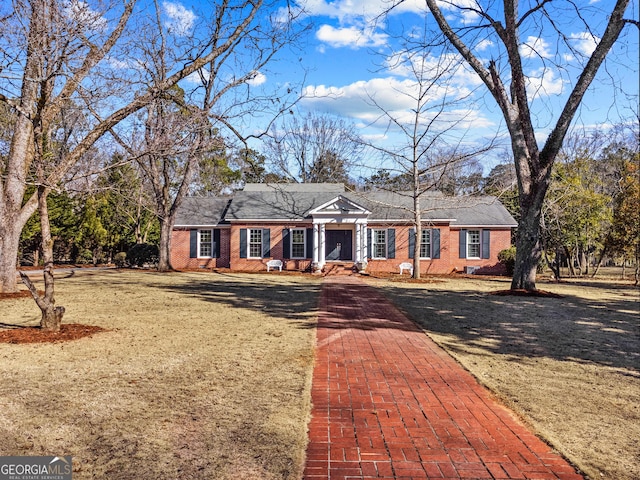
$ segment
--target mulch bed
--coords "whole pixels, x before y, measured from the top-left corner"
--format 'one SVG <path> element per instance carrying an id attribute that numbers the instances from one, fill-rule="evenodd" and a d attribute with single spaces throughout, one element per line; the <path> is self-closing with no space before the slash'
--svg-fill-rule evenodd
<path id="1" fill-rule="evenodd" d="M 26 290 L 22 290 L 20 291 L 9 293 L 0 293 L 0 300 L 21 298 L 30 297 L 31 297 L 31 295 L 30 291 Z"/>
<path id="2" fill-rule="evenodd" d="M 74 324 L 62 324 L 59 332 L 47 332 L 40 329 L 40 327 L 18 327 L 7 329 L 0 329 L 0 343 L 18 344 L 37 343 L 54 343 L 74 340 L 90 336 L 99 332 L 107 330 L 97 326 Z"/>
<path id="3" fill-rule="evenodd" d="M 490 291 L 489 295 L 503 296 L 520 296 L 529 297 L 552 298 L 564 298 L 562 295 L 547 291 L 543 290 L 533 290 L 533 291 L 522 289 L 509 289 L 507 290 L 502 290 L 491 292 Z"/>

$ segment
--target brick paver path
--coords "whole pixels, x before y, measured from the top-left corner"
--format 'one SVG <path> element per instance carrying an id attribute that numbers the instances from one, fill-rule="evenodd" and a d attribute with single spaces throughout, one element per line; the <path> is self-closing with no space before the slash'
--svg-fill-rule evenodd
<path id="1" fill-rule="evenodd" d="M 569 464 L 535 436 L 468 373 L 375 290 L 354 277 L 327 277 L 323 286 L 317 335 L 316 362 L 313 377 L 312 396 L 313 406 L 304 478 L 308 480 L 389 478 L 404 479 L 582 479 Z"/>

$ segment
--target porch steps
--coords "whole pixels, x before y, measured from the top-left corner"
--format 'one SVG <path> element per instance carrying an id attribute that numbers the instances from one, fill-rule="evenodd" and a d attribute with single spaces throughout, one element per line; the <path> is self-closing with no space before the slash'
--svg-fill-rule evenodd
<path id="1" fill-rule="evenodd" d="M 322 276 L 345 276 L 358 275 L 354 268 L 354 264 L 351 262 L 347 263 L 334 263 L 326 264 L 323 270 Z"/>

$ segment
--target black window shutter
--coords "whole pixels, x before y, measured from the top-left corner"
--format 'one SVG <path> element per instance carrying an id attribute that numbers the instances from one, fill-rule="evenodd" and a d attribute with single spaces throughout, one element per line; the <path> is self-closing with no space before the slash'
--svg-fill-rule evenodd
<path id="1" fill-rule="evenodd" d="M 390 227 L 387 231 L 387 258 L 392 259 L 396 258 L 395 257 L 395 229 L 391 228 Z"/>
<path id="2" fill-rule="evenodd" d="M 435 259 L 439 259 L 440 257 L 440 229 L 432 229 L 431 232 L 431 238 L 432 258 Z"/>
<path id="3" fill-rule="evenodd" d="M 283 258 L 286 259 L 290 259 L 291 257 L 291 251 L 290 236 L 291 230 L 287 228 L 282 229 L 283 253 Z"/>
<path id="4" fill-rule="evenodd" d="M 313 228 L 307 228 L 306 231 L 306 248 L 307 250 L 306 254 L 307 258 L 313 258 L 314 242 Z"/>
<path id="5" fill-rule="evenodd" d="M 369 228 L 367 228 L 367 258 L 371 258 L 372 256 L 372 230 Z"/>
<path id="6" fill-rule="evenodd" d="M 409 258 L 414 260 L 415 256 L 415 251 L 416 233 L 415 228 L 411 228 L 409 231 L 409 242 L 408 240 L 409 248 Z"/>
<path id="7" fill-rule="evenodd" d="M 466 248 L 467 242 L 467 230 L 465 229 L 461 229 L 459 233 L 459 258 L 466 258 L 467 256 Z"/>
<path id="8" fill-rule="evenodd" d="M 482 240 L 481 253 L 481 258 L 486 259 L 490 258 L 490 230 L 485 229 L 481 231 Z"/>
<path id="9" fill-rule="evenodd" d="M 247 229 L 240 229 L 240 258 L 247 258 Z"/>
<path id="10" fill-rule="evenodd" d="M 214 229 L 213 232 L 213 242 L 214 242 L 212 250 L 214 258 L 219 258 L 220 256 L 220 248 L 221 250 L 220 241 L 221 233 L 220 229 Z"/>
<path id="11" fill-rule="evenodd" d="M 198 254 L 197 250 L 198 244 L 198 230 L 194 229 L 190 230 L 190 258 L 197 258 Z"/>
<path id="12" fill-rule="evenodd" d="M 271 256 L 270 247 L 270 229 L 263 229 L 262 232 L 262 258 L 266 258 Z"/>

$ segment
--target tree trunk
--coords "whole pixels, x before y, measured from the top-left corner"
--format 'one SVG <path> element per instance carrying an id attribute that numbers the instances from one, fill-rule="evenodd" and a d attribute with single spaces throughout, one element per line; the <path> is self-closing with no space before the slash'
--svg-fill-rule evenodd
<path id="1" fill-rule="evenodd" d="M 17 258 L 18 254 L 20 233 L 15 234 L 14 230 L 22 230 L 13 223 L 6 223 L 2 220 L 3 225 L 0 229 L 0 293 L 6 293 L 15 292 L 17 289 Z"/>
<path id="2" fill-rule="evenodd" d="M 53 254 L 53 240 L 51 236 L 47 203 L 47 192 L 44 186 L 38 186 L 38 209 L 40 216 L 40 222 L 42 234 L 42 246 L 44 266 L 44 275 L 45 291 L 41 296 L 27 275 L 21 272 L 20 274 L 23 281 L 30 291 L 42 313 L 40 325 L 41 329 L 48 331 L 59 331 L 62 318 L 65 312 L 65 308 L 61 306 L 56 307 L 54 295 Z"/>
<path id="3" fill-rule="evenodd" d="M 548 184 L 541 182 L 534 186 L 529 186 L 531 192 L 527 195 L 520 194 L 521 217 L 519 222 L 516 240 L 516 256 L 511 286 L 512 290 L 523 289 L 531 291 L 536 291 L 536 278 L 538 266 L 542 257 L 542 251 L 540 239 L 540 222 L 544 198 Z"/>
<path id="4" fill-rule="evenodd" d="M 160 231 L 159 252 L 158 271 L 165 272 L 173 270 L 170 259 L 171 236 L 173 224 L 172 219 L 162 218 L 160 220 Z"/>
<path id="5" fill-rule="evenodd" d="M 416 183 L 418 187 L 415 187 L 414 194 L 414 224 L 416 232 L 415 235 L 414 249 L 413 270 L 412 278 L 417 279 L 421 278 L 420 246 L 421 240 L 421 233 L 422 227 L 420 199 L 418 194 L 419 185 L 417 182 L 417 175 L 414 174 L 415 176 Z"/>

